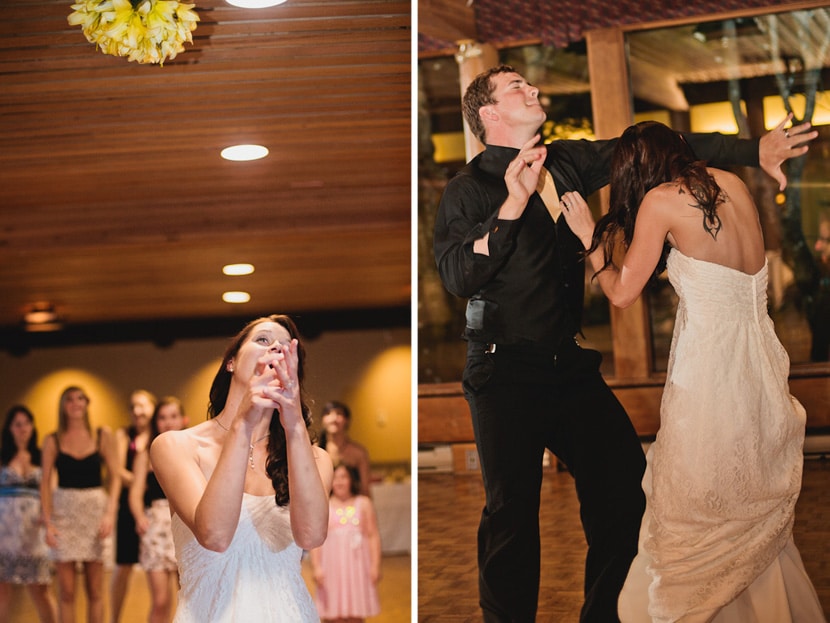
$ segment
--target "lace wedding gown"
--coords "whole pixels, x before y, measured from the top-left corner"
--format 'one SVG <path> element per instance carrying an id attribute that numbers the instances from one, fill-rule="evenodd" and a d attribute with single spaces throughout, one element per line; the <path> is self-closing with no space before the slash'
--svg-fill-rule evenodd
<path id="1" fill-rule="evenodd" d="M 790 395 L 788 386 L 789 358 L 776 336 L 766 308 L 767 266 L 753 276 L 721 265 L 690 258 L 673 249 L 668 257 L 668 275 L 679 300 L 661 412 L 660 432 L 649 450 L 643 486 L 648 502 L 641 528 L 639 552 L 631 568 L 618 604 L 622 623 L 658 622 L 709 623 L 818 623 L 826 620 L 792 539 L 794 508 L 800 491 L 806 414 L 802 406 Z"/>
<path id="2" fill-rule="evenodd" d="M 172 528 L 180 576 L 180 587 L 174 623 L 249 623 L 259 621 L 273 623 L 318 623 L 320 619 L 301 573 L 302 550 L 293 542 L 288 508 L 276 506 L 273 496 L 255 496 L 244 493 L 239 525 L 229 548 L 221 553 L 210 551 L 200 546 L 192 533 L 176 514 L 172 517 Z"/>

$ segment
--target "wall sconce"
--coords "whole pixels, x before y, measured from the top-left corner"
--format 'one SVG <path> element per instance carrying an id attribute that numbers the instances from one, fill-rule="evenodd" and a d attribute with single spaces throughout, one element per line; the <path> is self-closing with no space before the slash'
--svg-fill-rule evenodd
<path id="1" fill-rule="evenodd" d="M 47 302 L 37 302 L 30 305 L 23 317 L 25 331 L 36 332 L 54 331 L 62 329 L 63 325 L 53 305 Z"/>

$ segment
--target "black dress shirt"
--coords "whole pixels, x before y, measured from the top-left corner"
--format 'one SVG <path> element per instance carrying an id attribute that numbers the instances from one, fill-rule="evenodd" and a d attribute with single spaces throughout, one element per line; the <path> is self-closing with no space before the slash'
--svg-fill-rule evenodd
<path id="1" fill-rule="evenodd" d="M 518 345 L 530 343 L 552 348 L 575 336 L 580 330 L 584 291 L 584 263 L 579 252 L 584 248 L 561 216 L 555 224 L 538 194 L 533 193 L 522 216 L 515 220 L 501 220 L 496 217 L 508 194 L 503 177 L 508 165 L 518 154 L 518 149 L 489 145 L 449 182 L 440 201 L 434 234 L 434 252 L 440 276 L 449 292 L 468 299 L 465 339 L 482 342 Z M 616 139 L 603 141 L 559 140 L 548 145 L 545 166 L 552 174 L 559 195 L 576 190 L 585 198 L 609 182 L 609 167 Z M 758 166 L 758 139 L 743 140 L 716 134 L 687 134 L 686 139 L 696 154 L 714 166 L 735 165 Z M 473 253 L 473 242 L 489 232 L 489 256 Z"/>

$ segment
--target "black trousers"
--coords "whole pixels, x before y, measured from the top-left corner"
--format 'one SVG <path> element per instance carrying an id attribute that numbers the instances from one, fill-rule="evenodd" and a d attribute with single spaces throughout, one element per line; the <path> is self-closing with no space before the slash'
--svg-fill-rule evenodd
<path id="1" fill-rule="evenodd" d="M 478 533 L 478 555 L 480 602 L 486 622 L 535 622 L 539 588 L 540 560 L 539 510 L 543 451 L 547 447 L 565 464 L 573 476 L 580 505 L 580 516 L 588 546 L 584 586 L 585 600 L 579 620 L 584 623 L 617 623 L 617 598 L 637 549 L 639 528 L 646 501 L 640 485 L 646 462 L 639 439 L 625 411 L 599 374 L 600 354 L 570 342 L 556 352 L 538 348 L 497 346 L 491 354 L 483 343 L 470 343 L 462 383 L 470 407 L 486 495 Z"/>

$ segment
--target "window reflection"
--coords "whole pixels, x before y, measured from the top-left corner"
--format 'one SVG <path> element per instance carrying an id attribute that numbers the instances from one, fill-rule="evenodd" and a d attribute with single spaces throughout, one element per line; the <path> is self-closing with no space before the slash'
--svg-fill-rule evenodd
<path id="1" fill-rule="evenodd" d="M 627 37 L 632 86 L 635 96 L 635 120 L 657 119 L 679 130 L 714 131 L 757 137 L 773 127 L 791 111 L 798 121 L 811 121 L 817 127 L 830 122 L 830 95 L 822 90 L 830 59 L 830 13 L 826 8 L 718 21 L 631 33 Z M 738 171 L 754 194 L 763 230 L 769 265 L 769 306 L 777 332 L 794 364 L 828 360 L 830 313 L 830 273 L 820 254 L 820 228 L 830 206 L 830 179 L 826 157 L 830 144 L 828 128 L 819 127 L 821 133 L 807 156 L 787 163 L 788 189 L 780 194 L 774 181 L 757 169 Z M 665 371 L 673 326 L 676 298 L 668 283 L 661 283 L 649 293 L 655 369 Z"/>

